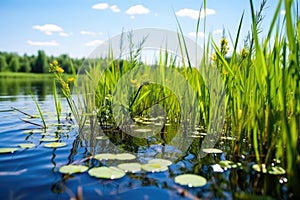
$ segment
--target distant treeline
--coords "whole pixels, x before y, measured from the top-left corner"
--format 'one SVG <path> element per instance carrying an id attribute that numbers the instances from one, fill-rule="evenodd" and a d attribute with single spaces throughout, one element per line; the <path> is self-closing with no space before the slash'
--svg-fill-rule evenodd
<path id="1" fill-rule="evenodd" d="M 78 69 L 82 64 L 84 60 L 83 58 L 81 59 L 75 59 L 70 57 L 66 54 L 63 54 L 57 57 L 51 56 L 47 56 L 44 51 L 40 50 L 39 50 L 37 54 L 38 55 L 29 55 L 25 54 L 23 55 L 19 55 L 16 53 L 0 52 L 0 72 L 16 72 L 39 73 L 49 73 L 49 64 L 54 61 L 52 60 L 57 60 L 62 68 L 64 69 L 65 73 L 72 73 L 72 66 L 76 69 Z"/>

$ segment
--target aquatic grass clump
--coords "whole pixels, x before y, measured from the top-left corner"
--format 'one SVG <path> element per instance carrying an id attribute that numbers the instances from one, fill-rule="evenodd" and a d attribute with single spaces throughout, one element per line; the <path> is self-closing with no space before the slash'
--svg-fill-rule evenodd
<path id="1" fill-rule="evenodd" d="M 287 12 L 285 19 L 281 22 L 279 19 L 279 14 L 283 1 L 279 1 L 266 38 L 262 40 L 259 37 L 261 20 L 260 19 L 266 2 L 263 1 L 258 12 L 255 12 L 254 6 L 252 0 L 250 3 L 252 18 L 252 30 L 245 46 L 238 55 L 236 51 L 228 61 L 222 53 L 222 40 L 220 49 L 213 41 L 215 53 L 212 57 L 212 62 L 213 66 L 217 66 L 221 72 L 225 69 L 228 73 L 224 74 L 224 81 L 226 85 L 227 122 L 225 127 L 230 127 L 228 133 L 238 138 L 233 152 L 236 156 L 240 156 L 243 149 L 242 145 L 244 138 L 248 138 L 257 162 L 260 167 L 265 166 L 270 167 L 273 163 L 273 158 L 280 160 L 282 165 L 287 169 L 289 189 L 296 195 L 299 184 L 298 175 L 299 177 L 299 133 L 300 111 L 299 107 L 300 101 L 300 92 L 299 88 L 300 78 L 299 73 L 300 69 L 299 60 L 299 23 L 298 13 L 291 12 L 294 5 L 292 1 L 284 1 L 284 5 Z"/>
<path id="2" fill-rule="evenodd" d="M 74 68 L 72 68 L 73 73 L 72 77 L 70 77 L 66 78 L 63 73 L 64 73 L 64 69 L 60 66 L 57 60 L 54 60 L 53 62 L 49 64 L 49 72 L 51 72 L 54 74 L 55 78 L 53 82 L 53 90 L 54 100 L 56 111 L 58 123 L 60 123 L 61 107 L 60 101 L 59 101 L 56 89 L 56 82 L 58 82 L 60 86 L 62 92 L 68 103 L 70 109 L 76 120 L 76 121 L 80 121 L 79 119 L 79 115 L 78 106 L 77 106 L 72 98 L 71 93 L 70 85 L 74 83 L 75 81 L 76 73 Z"/>

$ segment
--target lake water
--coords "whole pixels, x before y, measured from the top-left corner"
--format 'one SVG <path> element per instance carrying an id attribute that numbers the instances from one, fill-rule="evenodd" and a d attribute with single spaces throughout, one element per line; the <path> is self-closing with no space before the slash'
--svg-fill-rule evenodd
<path id="1" fill-rule="evenodd" d="M 166 171 L 157 173 L 142 172 L 134 174 L 129 173 L 121 179 L 115 180 L 98 179 L 90 176 L 87 172 L 73 175 L 64 175 L 59 172 L 59 167 L 73 163 L 80 163 L 90 168 L 105 165 L 118 165 L 117 161 L 107 161 L 101 162 L 94 159 L 88 159 L 94 154 L 111 151 L 108 144 L 112 143 L 125 149 L 131 148 L 130 144 L 136 145 L 141 144 L 134 149 L 135 153 L 144 152 L 151 154 L 151 148 L 156 148 L 158 152 L 164 151 L 175 152 L 173 146 L 146 145 L 142 142 L 136 142 L 130 143 L 120 133 L 115 133 L 109 129 L 101 133 L 85 131 L 84 133 L 79 134 L 77 126 L 70 124 L 65 120 L 65 116 L 70 112 L 65 101 L 61 99 L 63 109 L 62 116 L 62 122 L 66 125 L 57 125 L 52 90 L 52 80 L 46 80 L 41 81 L 26 80 L 0 79 L 0 148 L 7 147 L 15 147 L 20 149 L 12 153 L 0 154 L 0 199 L 69 199 L 76 196 L 81 189 L 84 199 L 198 199 L 232 199 L 236 197 L 244 197 L 248 195 L 257 195 L 266 194 L 275 198 L 287 199 L 286 186 L 278 183 L 283 182 L 284 177 L 264 176 L 251 170 L 254 159 L 242 160 L 243 169 L 235 169 L 227 170 L 217 169 L 215 164 L 222 160 L 229 160 L 233 158 L 229 153 L 235 140 L 228 139 L 220 140 L 215 147 L 223 150 L 223 154 L 210 154 L 200 160 L 198 156 L 201 138 L 196 138 L 186 152 L 177 157 L 175 153 L 172 159 L 173 163 Z M 178 185 L 174 181 L 174 176 L 189 173 L 200 175 L 206 178 L 208 182 L 205 186 L 193 188 Z M 30 119 L 23 114 L 11 108 L 14 107 L 32 115 L 38 115 L 36 107 L 31 96 L 32 92 L 38 101 L 45 116 L 49 128 L 45 132 L 34 124 L 23 122 L 26 120 L 38 124 L 42 124 L 40 119 Z M 49 143 L 41 138 L 58 137 L 58 142 L 66 142 L 66 146 L 59 148 L 48 148 L 43 145 Z M 30 143 L 36 146 L 32 148 L 23 149 L 18 146 L 22 143 Z M 110 140 L 100 140 L 95 137 L 105 133 Z M 142 162 L 143 157 L 137 157 L 135 161 Z"/>

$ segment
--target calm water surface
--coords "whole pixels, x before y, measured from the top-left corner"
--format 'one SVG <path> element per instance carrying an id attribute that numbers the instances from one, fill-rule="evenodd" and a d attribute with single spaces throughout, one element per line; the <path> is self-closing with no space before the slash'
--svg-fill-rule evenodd
<path id="1" fill-rule="evenodd" d="M 222 173 L 214 171 L 212 166 L 220 160 L 230 159 L 230 155 L 225 153 L 217 155 L 209 155 L 200 161 L 197 157 L 200 141 L 195 139 L 188 151 L 184 155 L 174 159 L 174 163 L 170 166 L 168 172 L 150 173 L 143 172 L 135 174 L 128 174 L 119 180 L 106 180 L 90 177 L 87 172 L 68 176 L 62 174 L 58 171 L 61 166 L 72 163 L 82 163 L 90 168 L 105 165 L 114 165 L 119 163 L 101 163 L 93 159 L 84 159 L 94 154 L 108 150 L 107 141 L 97 140 L 94 135 L 87 132 L 80 136 L 76 126 L 53 125 L 48 128 L 45 133 L 54 134 L 58 137 L 60 142 L 66 142 L 67 146 L 60 148 L 47 148 L 43 146 L 48 142 L 40 142 L 41 138 L 47 137 L 42 130 L 38 131 L 39 127 L 25 122 L 20 119 L 30 120 L 41 125 L 40 119 L 30 119 L 21 113 L 10 108 L 15 107 L 27 113 L 34 115 L 38 113 L 30 95 L 31 91 L 35 95 L 45 115 L 46 120 L 49 125 L 56 123 L 55 112 L 51 86 L 52 81 L 32 81 L 0 80 L 0 147 L 17 147 L 21 143 L 31 143 L 37 145 L 32 149 L 18 149 L 15 153 L 0 154 L 0 199 L 69 199 L 76 196 L 81 187 L 84 199 L 194 199 L 198 198 L 205 199 L 232 199 L 234 194 L 247 194 L 260 193 L 263 187 L 259 185 L 264 183 L 260 177 L 250 170 L 251 161 L 243 162 L 244 170 L 228 170 Z M 184 173 L 194 173 L 205 177 L 209 181 L 206 186 L 198 188 L 181 187 L 174 182 L 174 176 Z M 277 189 L 271 188 L 267 193 L 275 198 L 284 198 L 284 187 L 278 184 L 280 177 L 265 177 L 270 185 L 278 185 Z M 230 150 L 233 141 L 224 141 L 216 146 L 225 152 Z M 69 111 L 65 102 L 62 98 L 63 112 L 63 123 L 67 123 L 64 117 Z M 122 138 L 118 140 L 118 135 L 112 137 L 112 133 L 107 134 L 118 143 L 123 142 Z M 165 146 L 165 150 L 172 152 L 172 147 Z M 148 147 L 143 147 L 141 151 L 150 151 Z M 29 134 L 27 130 L 35 130 Z"/>

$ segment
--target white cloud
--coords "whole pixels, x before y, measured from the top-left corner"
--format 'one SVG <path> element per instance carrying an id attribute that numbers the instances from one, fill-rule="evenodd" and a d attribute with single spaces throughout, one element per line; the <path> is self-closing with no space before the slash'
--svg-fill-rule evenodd
<path id="1" fill-rule="evenodd" d="M 187 34 L 190 36 L 195 37 L 196 37 L 196 33 L 198 36 L 199 37 L 204 38 L 205 36 L 204 32 L 197 32 L 199 33 L 193 32 L 191 32 Z"/>
<path id="2" fill-rule="evenodd" d="M 60 32 L 59 35 L 63 37 L 68 37 L 72 35 L 72 33 Z"/>
<path id="3" fill-rule="evenodd" d="M 82 30 L 84 31 L 80 31 L 80 34 L 83 35 L 88 35 L 93 36 L 100 35 L 104 34 L 102 32 L 98 32 L 88 31 Z"/>
<path id="4" fill-rule="evenodd" d="M 175 13 L 177 16 L 182 17 L 188 17 L 194 19 L 198 19 L 199 15 L 199 11 L 197 10 L 190 9 L 186 8 L 182 9 L 181 9 Z M 216 11 L 212 9 L 208 9 L 207 7 L 206 12 L 206 16 L 208 15 L 212 15 L 216 14 Z M 205 15 L 204 9 L 203 11 L 202 9 L 200 17 L 203 18 Z"/>
<path id="5" fill-rule="evenodd" d="M 85 35 L 93 35 L 93 36 L 98 34 L 96 32 L 86 31 L 80 31 L 80 34 Z"/>
<path id="6" fill-rule="evenodd" d="M 34 25 L 33 28 L 34 29 L 41 31 L 48 35 L 52 35 L 54 31 L 55 32 L 62 32 L 63 30 L 60 26 L 53 24 L 45 24 L 43 25 Z"/>
<path id="7" fill-rule="evenodd" d="M 96 4 L 92 6 L 93 9 L 100 10 L 104 10 L 108 9 L 113 10 L 111 11 L 118 13 L 116 12 L 120 12 L 120 10 L 117 5 L 111 5 L 111 6 L 107 3 L 98 3 L 100 4 Z"/>
<path id="8" fill-rule="evenodd" d="M 287 14 L 286 13 L 286 11 L 285 10 L 281 10 L 280 14 L 283 15 Z"/>
<path id="9" fill-rule="evenodd" d="M 105 3 L 98 3 L 100 4 L 96 4 L 91 7 L 94 9 L 100 10 L 104 10 L 108 8 L 109 8 L 109 4 Z"/>
<path id="10" fill-rule="evenodd" d="M 150 10 L 142 5 L 140 4 L 138 5 L 132 6 L 128 9 L 126 10 L 126 14 L 133 15 L 137 15 L 146 14 L 150 13 Z"/>
<path id="11" fill-rule="evenodd" d="M 117 5 L 113 5 L 109 7 L 111 8 L 110 9 L 114 12 L 120 12 L 120 10 Z"/>
<path id="12" fill-rule="evenodd" d="M 221 29 L 217 29 L 213 31 L 213 32 L 214 35 L 218 34 L 222 34 L 223 32 L 223 30 Z"/>
<path id="13" fill-rule="evenodd" d="M 104 42 L 101 40 L 95 40 L 85 43 L 85 46 L 96 46 L 101 44 Z"/>
<path id="14" fill-rule="evenodd" d="M 34 41 L 28 40 L 27 43 L 32 46 L 59 46 L 59 43 L 54 40 L 50 41 Z"/>

